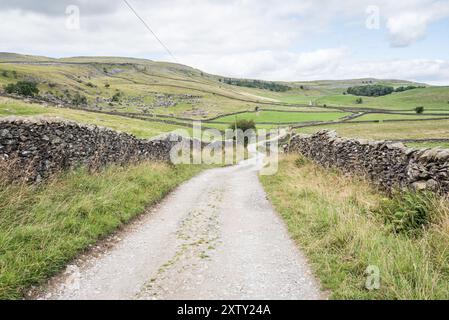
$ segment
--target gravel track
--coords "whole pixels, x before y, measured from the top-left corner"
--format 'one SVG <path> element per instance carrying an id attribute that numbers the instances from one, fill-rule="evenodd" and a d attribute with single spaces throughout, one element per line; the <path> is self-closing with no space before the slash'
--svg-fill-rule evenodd
<path id="1" fill-rule="evenodd" d="M 65 272 L 52 279 L 32 298 L 43 299 L 244 299 L 320 299 L 324 297 L 303 256 L 289 236 L 283 222 L 268 201 L 257 175 L 257 171 L 251 163 L 246 162 L 237 166 L 208 170 L 179 187 L 162 202 L 114 237 L 114 242 L 97 254 L 89 253 L 69 266 Z"/>

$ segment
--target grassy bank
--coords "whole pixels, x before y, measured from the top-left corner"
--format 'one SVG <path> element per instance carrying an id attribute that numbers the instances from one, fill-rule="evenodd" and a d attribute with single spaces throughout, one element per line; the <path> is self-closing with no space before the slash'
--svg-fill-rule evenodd
<path id="1" fill-rule="evenodd" d="M 39 282 L 61 270 L 66 264 L 85 248 L 94 243 L 144 211 L 146 206 L 153 204 L 160 200 L 170 191 L 182 182 L 190 178 L 202 169 L 198 166 L 173 166 L 166 164 L 144 163 L 125 167 L 112 166 L 98 173 L 93 174 L 81 169 L 60 176 L 45 184 L 39 186 L 21 185 L 8 185 L 0 183 L 0 299 L 11 299 L 20 298 L 28 287 Z"/>
<path id="2" fill-rule="evenodd" d="M 15 99 L 0 97 L 0 117 L 13 116 L 38 116 L 59 117 L 64 119 L 81 123 L 101 126 L 120 131 L 132 134 L 139 138 L 150 138 L 158 135 L 164 133 L 179 129 L 187 130 L 189 132 L 193 131 L 190 128 L 158 122 L 151 122 L 137 119 L 133 119 L 119 116 L 95 113 L 65 108 L 47 107 L 37 104 L 26 103 Z"/>
<path id="3" fill-rule="evenodd" d="M 317 277 L 321 280 L 323 289 L 330 290 L 332 299 L 449 299 L 449 206 L 448 201 L 429 196 L 424 200 L 414 195 L 394 200 L 388 199 L 370 186 L 367 182 L 359 179 L 345 177 L 338 172 L 323 169 L 297 155 L 290 155 L 281 159 L 278 175 L 260 177 L 271 200 L 284 219 L 292 236 L 308 257 Z M 365 286 L 367 278 L 365 272 L 368 266 L 377 266 L 380 271 L 380 289 L 371 291 L 367 290 Z M 414 214 L 424 212 L 426 224 L 415 225 L 416 220 Z"/>

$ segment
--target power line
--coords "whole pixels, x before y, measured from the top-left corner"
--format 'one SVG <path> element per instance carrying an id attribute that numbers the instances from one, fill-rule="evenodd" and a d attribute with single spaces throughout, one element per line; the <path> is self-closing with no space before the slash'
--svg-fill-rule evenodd
<path id="1" fill-rule="evenodd" d="M 160 39 L 156 34 L 149 26 L 145 21 L 136 11 L 127 0 L 123 0 L 124 2 L 129 8 L 144 25 L 147 29 L 147 30 L 151 32 L 151 33 L 160 44 L 167 52 L 173 59 L 176 63 L 177 61 L 177 60 L 170 50 Z"/>

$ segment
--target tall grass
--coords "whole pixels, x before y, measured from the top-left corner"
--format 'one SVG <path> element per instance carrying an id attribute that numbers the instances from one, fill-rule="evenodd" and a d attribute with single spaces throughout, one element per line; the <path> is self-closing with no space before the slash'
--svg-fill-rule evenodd
<path id="1" fill-rule="evenodd" d="M 28 287 L 39 282 L 60 270 L 82 250 L 113 231 L 139 214 L 143 213 L 146 207 L 160 200 L 172 189 L 201 170 L 200 166 L 175 166 L 159 163 L 143 163 L 124 167 L 111 166 L 99 172 L 94 173 L 81 169 L 58 176 L 47 183 L 39 185 L 11 184 L 0 180 L 0 299 L 12 299 L 21 298 Z"/>
<path id="2" fill-rule="evenodd" d="M 306 159 L 291 155 L 281 159 L 278 175 L 272 176 L 262 176 L 261 180 L 265 187 L 271 200 L 284 219 L 292 236 L 308 257 L 315 272 L 322 283 L 323 289 L 329 290 L 332 299 L 449 299 L 449 204 L 447 199 L 426 195 L 408 194 L 389 200 L 361 179 L 347 177 L 339 172 L 322 169 Z M 377 266 L 380 271 L 380 289 L 370 291 L 365 287 L 367 276 L 365 272 L 369 266 Z M 400 217 L 390 217 L 399 212 Z"/>

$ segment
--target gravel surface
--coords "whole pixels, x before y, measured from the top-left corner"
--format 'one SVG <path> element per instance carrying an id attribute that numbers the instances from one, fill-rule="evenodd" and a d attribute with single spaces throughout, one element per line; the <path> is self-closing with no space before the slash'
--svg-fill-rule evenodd
<path id="1" fill-rule="evenodd" d="M 99 253 L 91 253 L 67 267 L 66 272 L 54 278 L 32 298 L 41 299 L 239 299 L 320 299 L 325 298 L 311 272 L 305 259 L 289 236 L 283 222 L 268 201 L 253 165 L 245 163 L 237 166 L 208 170 L 184 184 L 171 194 L 159 205 L 114 237 L 114 243 Z"/>

